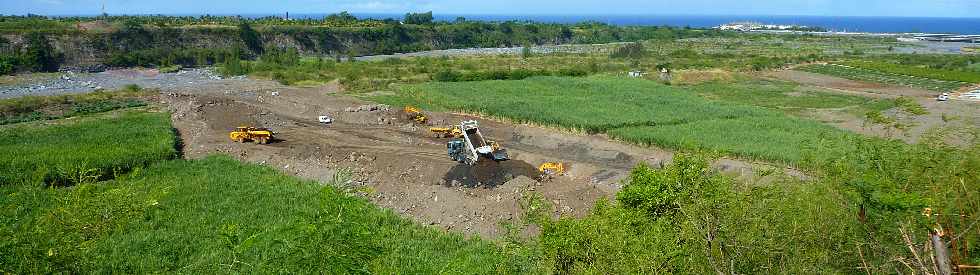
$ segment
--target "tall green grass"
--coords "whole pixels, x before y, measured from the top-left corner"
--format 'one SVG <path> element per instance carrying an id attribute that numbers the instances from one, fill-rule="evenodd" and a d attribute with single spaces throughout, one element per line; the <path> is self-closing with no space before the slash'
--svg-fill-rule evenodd
<path id="1" fill-rule="evenodd" d="M 228 157 L 210 157 L 202 160 L 183 160 L 165 161 L 112 181 L 56 189 L 2 187 L 4 197 L 0 202 L 3 239 L 0 243 L 0 271 L 19 273 L 99 273 L 112 272 L 135 273 L 272 273 L 319 272 L 333 274 L 358 273 L 410 274 L 454 273 L 459 274 L 483 274 L 506 270 L 509 266 L 507 256 L 491 243 L 420 226 L 389 211 L 380 209 L 361 198 L 341 193 L 331 186 L 295 178 L 266 167 L 241 163 Z"/>
<path id="2" fill-rule="evenodd" d="M 69 185 L 106 179 L 118 174 L 162 160 L 176 157 L 175 140 L 170 123 L 170 118 L 167 113 L 148 111 L 144 109 L 130 109 L 88 117 L 82 117 L 49 123 L 35 123 L 19 124 L 0 127 L 0 152 L 4 152 L 4 157 L 0 159 L 0 185 L 27 183 L 43 183 L 51 185 Z"/>
<path id="3" fill-rule="evenodd" d="M 378 100 L 398 104 L 412 103 L 427 108 L 472 112 L 492 116 L 512 119 L 521 122 L 528 122 L 584 130 L 591 132 L 602 132 L 623 126 L 644 125 L 662 125 L 679 124 L 701 120 L 772 115 L 766 110 L 730 104 L 717 104 L 698 97 L 684 90 L 644 80 L 603 77 L 575 78 L 563 77 L 536 77 L 518 81 L 492 81 L 457 83 L 431 83 L 403 86 L 398 95 L 379 97 Z"/>
<path id="4" fill-rule="evenodd" d="M 838 109 L 849 108 L 858 109 L 862 111 L 887 109 L 893 107 L 894 103 L 889 100 L 875 99 L 860 96 L 848 95 L 804 88 L 795 83 L 754 79 L 740 79 L 733 82 L 711 82 L 694 85 L 684 86 L 707 99 L 764 107 L 777 110 L 790 111 L 802 109 Z"/>
<path id="5" fill-rule="evenodd" d="M 777 116 L 747 117 L 732 119 L 705 120 L 677 125 L 625 127 L 610 130 L 608 136 L 634 143 L 692 150 L 711 150 L 718 151 L 731 155 L 751 159 L 760 159 L 793 163 L 802 161 L 810 154 L 818 154 L 822 157 L 837 155 L 851 149 L 844 140 L 848 133 L 814 121 Z M 818 151 L 810 150 L 814 143 L 831 142 L 839 145 Z"/>
<path id="6" fill-rule="evenodd" d="M 376 97 L 377 100 L 392 104 L 414 104 L 431 109 L 469 112 L 526 122 L 572 129 L 579 129 L 594 133 L 607 133 L 612 137 L 634 143 L 680 149 L 703 149 L 720 151 L 740 157 L 788 163 L 797 163 L 802 160 L 807 143 L 821 142 L 825 139 L 835 139 L 848 133 L 819 123 L 796 118 L 766 108 L 722 100 L 710 100 L 703 97 L 710 89 L 724 89 L 726 86 L 704 86 L 697 89 L 663 85 L 652 81 L 606 77 L 571 78 L 553 77 L 536 77 L 518 81 L 492 81 L 457 83 L 431 83 L 403 86 L 396 95 Z M 816 106 L 834 106 L 862 102 L 851 98 L 832 98 L 830 103 L 820 103 Z M 710 91 L 714 94 L 732 97 L 724 91 Z M 750 92 L 734 90 L 734 94 L 745 94 Z"/>

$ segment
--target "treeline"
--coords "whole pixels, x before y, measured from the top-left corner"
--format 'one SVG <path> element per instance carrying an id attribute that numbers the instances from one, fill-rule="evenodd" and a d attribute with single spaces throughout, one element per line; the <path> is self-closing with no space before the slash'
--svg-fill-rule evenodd
<path id="1" fill-rule="evenodd" d="M 431 13 L 408 13 L 401 21 L 393 19 L 359 19 L 347 13 L 337 13 L 318 19 L 300 19 L 224 17 L 120 16 L 51 18 L 36 16 L 0 16 L 0 32 L 21 35 L 39 35 L 61 50 L 61 58 L 54 59 L 72 65 L 80 63 L 99 63 L 114 67 L 179 65 L 186 66 L 210 65 L 223 62 L 223 56 L 241 50 L 243 59 L 253 59 L 263 54 L 265 49 L 284 49 L 294 48 L 302 55 L 347 57 L 469 47 L 507 47 L 531 45 L 581 43 L 603 43 L 657 39 L 673 39 L 738 35 L 714 30 L 664 27 L 622 27 L 593 22 L 568 25 L 560 24 L 511 21 L 501 22 L 469 21 L 462 17 L 452 22 L 434 21 Z M 36 66 L 22 66 L 18 56 L 32 46 L 29 39 L 15 39 L 16 43 L 0 40 L 0 60 L 13 67 L 7 73 L 14 71 L 38 71 Z"/>

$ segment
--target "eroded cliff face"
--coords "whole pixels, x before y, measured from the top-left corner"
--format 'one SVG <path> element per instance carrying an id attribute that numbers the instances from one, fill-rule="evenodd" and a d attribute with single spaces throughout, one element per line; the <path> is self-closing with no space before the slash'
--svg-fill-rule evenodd
<path id="1" fill-rule="evenodd" d="M 258 54 L 244 44 L 237 27 L 206 27 L 164 28 L 146 27 L 134 30 L 107 30 L 95 31 L 81 30 L 67 34 L 46 34 L 48 39 L 57 51 L 63 55 L 63 66 L 81 66 L 107 63 L 109 59 L 116 55 L 147 51 L 175 52 L 184 50 L 207 49 L 240 49 L 249 55 Z M 394 33 L 386 28 L 310 28 L 268 27 L 259 31 L 262 47 L 266 49 L 297 49 L 301 54 L 310 55 L 340 56 L 386 54 L 447 48 L 454 46 L 450 39 L 436 34 L 434 30 L 420 28 L 412 30 L 400 29 L 399 33 Z M 26 48 L 25 34 L 3 34 L 0 43 L 0 55 L 15 55 Z"/>

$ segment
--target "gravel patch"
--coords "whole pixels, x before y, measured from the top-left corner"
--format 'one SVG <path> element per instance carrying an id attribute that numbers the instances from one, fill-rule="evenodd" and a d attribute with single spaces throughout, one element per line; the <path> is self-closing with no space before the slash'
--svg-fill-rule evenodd
<path id="1" fill-rule="evenodd" d="M 27 96 L 44 96 L 86 93 L 101 89 L 110 90 L 120 89 L 125 86 L 134 84 L 144 88 L 152 88 L 166 90 L 190 88 L 205 85 L 213 85 L 243 79 L 244 75 L 226 79 L 215 73 L 210 69 L 192 69 L 171 73 L 160 73 L 154 69 L 121 69 L 94 73 L 86 73 L 64 72 L 60 77 L 38 81 L 0 86 L 0 99 Z"/>

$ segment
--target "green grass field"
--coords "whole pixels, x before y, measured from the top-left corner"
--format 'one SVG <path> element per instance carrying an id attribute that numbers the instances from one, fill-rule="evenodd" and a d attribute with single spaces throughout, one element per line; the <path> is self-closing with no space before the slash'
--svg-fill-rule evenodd
<path id="1" fill-rule="evenodd" d="M 847 133 L 810 120 L 776 116 L 767 117 L 747 117 L 728 119 L 705 120 L 676 125 L 623 127 L 608 131 L 610 137 L 634 143 L 690 150 L 715 150 L 743 158 L 794 162 L 803 160 L 807 154 L 835 155 L 849 149 L 843 146 L 833 147 L 834 152 L 826 149 L 820 151 L 808 150 L 808 146 L 815 142 L 835 142 L 845 144 L 840 142 Z"/>
<path id="2" fill-rule="evenodd" d="M 830 75 L 854 80 L 865 81 L 910 87 L 942 92 L 946 92 L 958 89 L 968 84 L 964 82 L 943 80 L 907 75 L 898 74 L 885 71 L 881 71 L 864 68 L 832 64 L 828 65 L 809 65 L 798 68 L 798 70 L 815 73 Z"/>
<path id="3" fill-rule="evenodd" d="M 37 122 L 0 126 L 0 151 L 5 152 L 5 157 L 0 158 L 0 181 L 2 185 L 24 183 L 43 183 L 51 185 L 69 185 L 106 179 L 118 174 L 161 160 L 175 157 L 177 153 L 173 131 L 169 124 L 170 118 L 167 113 L 147 111 L 141 108 L 137 108 L 50 122 Z"/>
<path id="4" fill-rule="evenodd" d="M 684 87 L 707 99 L 762 107 L 789 112 L 804 109 L 841 109 L 848 108 L 866 111 L 873 110 L 881 110 L 894 107 L 894 102 L 887 100 L 880 100 L 863 97 L 805 88 L 795 83 L 754 79 L 743 79 L 732 83 L 720 82 L 711 82 Z"/>
<path id="5" fill-rule="evenodd" d="M 823 138 L 835 139 L 848 133 L 816 122 L 794 118 L 780 112 L 757 106 L 728 102 L 724 98 L 743 98 L 748 95 L 764 99 L 764 95 L 744 89 L 724 89 L 724 85 L 708 85 L 695 88 L 668 86 L 651 81 L 610 77 L 569 78 L 553 77 L 537 77 L 518 81 L 494 81 L 455 83 L 431 83 L 402 86 L 396 95 L 376 97 L 378 101 L 394 104 L 415 104 L 427 109 L 470 112 L 495 117 L 565 128 L 584 130 L 595 133 L 608 133 L 611 137 L 637 143 L 680 149 L 707 149 L 747 158 L 792 163 L 800 162 L 804 144 L 818 142 Z M 792 107 L 837 107 L 864 104 L 869 102 L 849 97 L 831 96 L 824 100 L 819 94 L 813 96 L 822 99 L 815 102 L 784 99 Z"/>
<path id="6" fill-rule="evenodd" d="M 0 150 L 9 154 L 0 165 L 5 184 L 0 185 L 0 265 L 0 273 L 290 273 L 294 272 L 416 274 L 449 273 L 461 274 L 520 273 L 533 264 L 488 242 L 421 226 L 371 204 L 364 199 L 338 191 L 332 185 L 295 178 L 268 167 L 242 163 L 227 157 L 211 157 L 200 160 L 168 160 L 174 156 L 173 136 L 168 115 L 137 108 L 78 118 L 4 126 L 0 135 L 4 143 Z M 19 175 L 45 174 L 72 163 L 85 163 L 101 171 L 118 171 L 108 177 L 76 182 L 67 187 L 51 187 L 35 183 Z"/>

